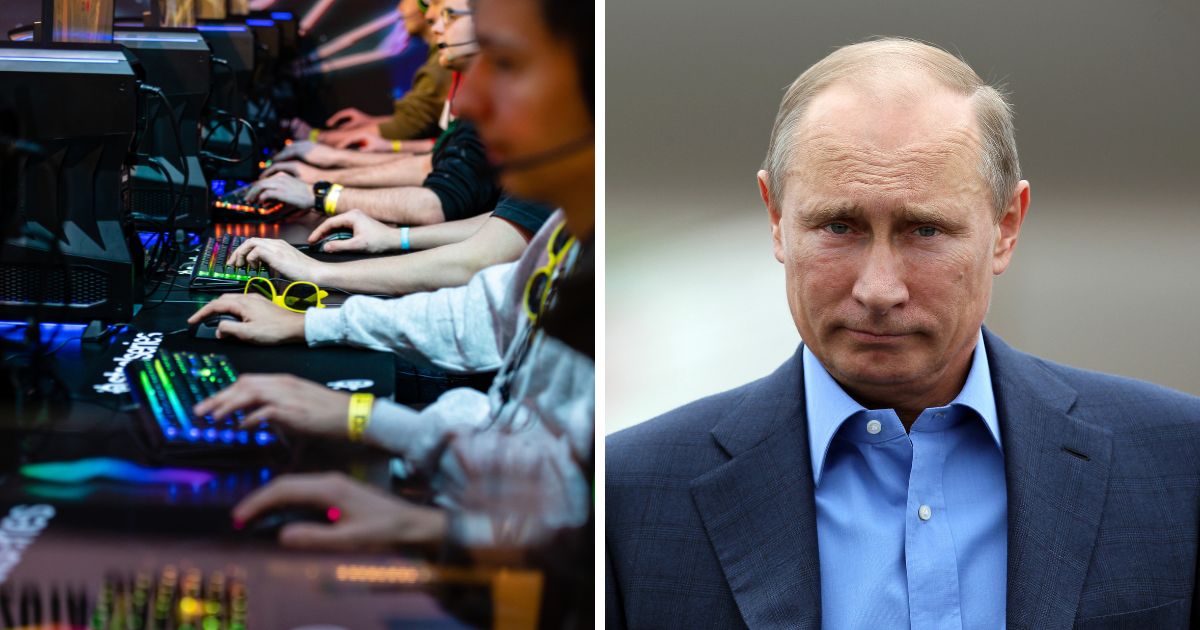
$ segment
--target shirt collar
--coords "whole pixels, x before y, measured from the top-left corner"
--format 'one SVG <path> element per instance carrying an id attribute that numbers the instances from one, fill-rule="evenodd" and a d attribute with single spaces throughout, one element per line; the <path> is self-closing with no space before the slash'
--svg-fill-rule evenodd
<path id="1" fill-rule="evenodd" d="M 831 376 L 806 344 L 802 353 L 810 452 L 815 484 L 819 485 L 826 455 L 830 444 L 844 422 L 857 413 L 867 411 L 864 407 L 850 397 Z M 970 369 L 962 390 L 947 407 L 958 405 L 974 410 L 983 420 L 998 447 L 1002 449 L 995 400 L 987 354 L 981 332 L 974 351 Z"/>

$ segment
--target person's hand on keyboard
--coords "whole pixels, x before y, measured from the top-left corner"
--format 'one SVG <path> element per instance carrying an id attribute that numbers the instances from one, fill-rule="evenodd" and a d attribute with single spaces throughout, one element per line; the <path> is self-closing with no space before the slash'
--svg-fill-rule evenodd
<path id="1" fill-rule="evenodd" d="M 304 254 L 285 241 L 277 239 L 255 238 L 248 239 L 232 252 L 230 260 L 235 267 L 256 267 L 263 265 L 271 269 L 273 273 L 284 278 L 294 280 L 306 280 L 321 286 L 329 264 L 318 261 Z"/>
<path id="2" fill-rule="evenodd" d="M 250 186 L 246 193 L 246 200 L 251 203 L 260 203 L 273 200 L 301 208 L 313 208 L 315 203 L 315 196 L 310 185 L 286 173 L 278 173 L 270 177 L 258 180 Z"/>
<path id="3" fill-rule="evenodd" d="M 280 532 L 280 541 L 284 546 L 307 549 L 388 551 L 398 546 L 420 544 L 424 545 L 437 544 L 446 538 L 448 530 L 446 510 L 414 504 L 357 481 L 342 473 L 285 475 L 250 494 L 235 507 L 232 515 L 236 523 L 246 523 L 265 514 L 293 506 L 304 505 L 325 509 L 336 508 L 336 522 L 331 524 L 297 523 L 286 525 Z"/>
<path id="4" fill-rule="evenodd" d="M 239 428 L 250 429 L 268 421 L 277 426 L 284 426 L 304 434 L 343 440 L 348 439 L 347 414 L 350 398 L 350 394 L 328 388 L 318 383 L 287 374 L 241 374 L 232 385 L 196 404 L 193 411 L 199 416 L 211 414 L 214 419 L 221 420 L 240 410 L 246 415 Z"/>
<path id="5" fill-rule="evenodd" d="M 278 173 L 285 173 L 309 184 L 324 180 L 329 178 L 328 171 L 305 164 L 299 161 L 290 160 L 288 161 L 276 161 L 262 173 L 263 178 L 268 178 Z"/>
<path id="6" fill-rule="evenodd" d="M 202 307 L 188 319 L 189 326 L 218 314 L 231 314 L 239 318 L 242 322 L 222 322 L 218 329 L 218 339 L 232 338 L 260 345 L 278 345 L 286 343 L 299 343 L 304 341 L 304 314 L 293 312 L 277 306 L 263 296 L 256 294 L 225 294 Z"/>
<path id="7" fill-rule="evenodd" d="M 310 244 L 315 244 L 335 230 L 342 229 L 351 229 L 354 235 L 348 239 L 331 241 L 325 244 L 323 251 L 327 253 L 344 253 L 355 252 L 378 253 L 401 250 L 400 229 L 383 223 L 370 217 L 357 208 L 347 212 L 330 217 L 316 227 L 307 239 Z M 297 279 L 308 279 L 306 276 Z"/>

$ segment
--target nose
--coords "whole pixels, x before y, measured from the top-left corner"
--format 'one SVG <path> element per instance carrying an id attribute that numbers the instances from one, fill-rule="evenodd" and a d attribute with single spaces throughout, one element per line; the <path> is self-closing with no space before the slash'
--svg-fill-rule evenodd
<path id="1" fill-rule="evenodd" d="M 852 290 L 853 298 L 868 309 L 872 315 L 884 315 L 891 309 L 902 305 L 907 302 L 909 296 L 903 273 L 903 261 L 888 243 L 874 242 L 868 248 L 864 262 Z"/>

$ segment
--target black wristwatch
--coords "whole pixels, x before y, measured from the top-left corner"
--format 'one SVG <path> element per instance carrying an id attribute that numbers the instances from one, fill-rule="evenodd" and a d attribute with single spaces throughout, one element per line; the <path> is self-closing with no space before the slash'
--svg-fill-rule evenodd
<path id="1" fill-rule="evenodd" d="M 319 181 L 313 184 L 314 202 L 314 209 L 320 212 L 324 212 L 325 199 L 332 186 L 331 182 L 325 181 Z"/>

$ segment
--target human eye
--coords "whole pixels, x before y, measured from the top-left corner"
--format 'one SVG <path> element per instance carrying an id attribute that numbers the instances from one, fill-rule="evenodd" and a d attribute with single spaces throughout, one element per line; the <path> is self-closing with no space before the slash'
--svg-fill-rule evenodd
<path id="1" fill-rule="evenodd" d="M 836 235 L 844 235 L 850 233 L 850 226 L 844 223 L 838 222 L 834 222 L 826 225 L 824 229 L 829 232 Z"/>
<path id="2" fill-rule="evenodd" d="M 921 226 L 915 229 L 916 234 L 921 237 L 928 238 L 935 236 L 941 233 L 941 230 L 932 226 Z"/>

